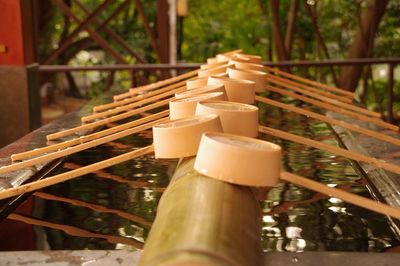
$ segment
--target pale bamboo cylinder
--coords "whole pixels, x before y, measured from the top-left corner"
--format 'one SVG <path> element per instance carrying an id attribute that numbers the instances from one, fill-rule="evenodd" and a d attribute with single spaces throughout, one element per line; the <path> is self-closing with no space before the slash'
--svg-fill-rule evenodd
<path id="1" fill-rule="evenodd" d="M 263 266 L 263 259 L 261 246 L 260 215 L 260 206 L 250 187 L 234 185 L 203 176 L 193 170 L 194 159 L 189 159 L 180 163 L 169 186 L 162 196 L 157 211 L 157 215 L 145 244 L 143 253 L 139 262 L 139 266 L 184 265 L 204 265 L 211 266 L 232 265 Z"/>
<path id="2" fill-rule="evenodd" d="M 231 68 L 231 67 L 227 69 L 227 70 L 229 77 L 235 79 L 249 80 L 255 82 L 255 92 L 264 92 L 267 79 L 267 75 L 264 72 L 252 70 L 241 69 Z"/>
<path id="3" fill-rule="evenodd" d="M 207 85 L 207 77 L 195 77 L 197 78 L 193 78 L 186 81 L 186 86 L 188 90 L 190 90 L 205 86 Z"/>
<path id="4" fill-rule="evenodd" d="M 178 119 L 188 117 L 195 115 L 196 107 L 196 106 L 199 101 L 208 100 L 219 100 L 223 101 L 227 100 L 226 96 L 224 93 L 220 92 L 212 92 L 214 93 L 209 93 L 196 95 L 188 98 L 178 99 L 173 100 L 169 102 L 170 114 L 170 118 L 173 119 Z"/>
<path id="5" fill-rule="evenodd" d="M 214 75 L 208 78 L 208 84 L 210 85 L 219 84 L 223 84 L 225 88 L 226 93 L 228 100 L 234 102 L 238 102 L 246 104 L 254 104 L 255 90 L 255 82 L 248 80 L 237 79 L 233 79 L 228 77 L 218 77 Z"/>
<path id="6" fill-rule="evenodd" d="M 214 114 L 219 116 L 222 124 L 223 132 L 227 133 L 232 134 L 249 137 L 257 137 L 258 133 L 258 108 L 252 105 L 245 104 L 225 101 L 205 100 L 197 103 L 196 110 L 196 115 L 205 115 Z"/>

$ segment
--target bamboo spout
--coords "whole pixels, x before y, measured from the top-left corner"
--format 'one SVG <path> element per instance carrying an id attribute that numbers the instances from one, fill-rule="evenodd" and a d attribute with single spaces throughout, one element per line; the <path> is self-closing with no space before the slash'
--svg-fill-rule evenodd
<path id="1" fill-rule="evenodd" d="M 139 263 L 140 266 L 174 265 L 231 265 L 263 265 L 262 256 L 260 224 L 260 207 L 250 187 L 237 186 L 206 177 L 193 170 L 194 159 L 187 159 L 178 166 L 171 183 L 161 198 L 158 208 L 157 216 L 145 245 L 143 254 Z"/>

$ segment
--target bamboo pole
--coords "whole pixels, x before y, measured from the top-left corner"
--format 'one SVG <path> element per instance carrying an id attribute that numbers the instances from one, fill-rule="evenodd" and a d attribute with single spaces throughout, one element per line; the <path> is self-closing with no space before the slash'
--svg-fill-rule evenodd
<path id="1" fill-rule="evenodd" d="M 117 107 L 131 103 L 159 94 L 160 94 L 185 85 L 186 81 L 182 81 L 166 87 L 164 88 L 158 89 L 154 91 L 149 92 L 143 95 L 139 95 L 135 97 L 126 98 L 126 99 L 105 104 L 94 106 L 93 109 L 94 112 L 100 112 L 109 109 Z"/>
<path id="2" fill-rule="evenodd" d="M 194 158 L 183 161 L 177 168 L 170 184 L 160 199 L 157 211 L 157 215 L 145 244 L 143 253 L 138 264 L 140 266 L 183 265 L 205 265 L 209 266 L 234 265 L 263 266 L 263 259 L 261 245 L 260 217 L 261 213 L 259 204 L 250 187 L 235 185 L 211 178 L 206 177 L 193 170 Z"/>
<path id="3" fill-rule="evenodd" d="M 108 142 L 137 133 L 144 130 L 152 128 L 155 125 L 166 120 L 164 119 L 160 120 L 154 121 L 122 131 L 106 136 L 78 145 L 71 147 L 67 149 L 57 151 L 47 154 L 42 155 L 31 159 L 0 167 L 0 174 L 15 171 L 27 167 L 59 158 L 85 150 Z"/>
<path id="4" fill-rule="evenodd" d="M 338 198 L 350 203 L 361 207 L 381 214 L 390 216 L 397 219 L 400 219 L 400 208 L 396 208 L 370 199 L 359 196 L 339 189 L 333 188 L 307 178 L 302 177 L 291 173 L 286 172 L 282 172 L 280 177 L 281 179 L 317 192 Z"/>
<path id="5" fill-rule="evenodd" d="M 156 108 L 164 106 L 169 104 L 167 103 L 171 100 L 167 99 L 149 105 L 120 114 L 107 118 L 94 122 L 88 124 L 84 124 L 79 126 L 62 131 L 47 135 L 47 140 L 52 140 L 60 138 L 71 135 L 78 132 L 85 130 L 93 129 L 98 127 L 130 117 Z"/>
<path id="6" fill-rule="evenodd" d="M 271 128 L 263 126 L 259 126 L 259 132 L 273 136 L 291 141 L 308 146 L 326 151 L 350 159 L 357 161 L 363 162 L 388 171 L 398 174 L 400 174 L 400 166 L 385 162 L 384 160 L 380 160 L 353 152 L 317 141 L 305 138 L 300 136 L 276 129 Z"/>
<path id="7" fill-rule="evenodd" d="M 21 194 L 33 191 L 59 183 L 70 180 L 83 175 L 87 174 L 130 160 L 153 152 L 153 146 L 151 145 L 135 150 L 131 151 L 121 155 L 108 159 L 86 166 L 82 167 L 78 169 L 56 175 L 43 179 L 25 184 L 14 188 L 10 188 L 2 191 L 0 191 L 0 199 L 4 199 L 20 195 Z"/>
<path id="8" fill-rule="evenodd" d="M 16 154 L 11 155 L 11 160 L 14 161 L 22 160 L 33 157 L 39 155 L 54 151 L 67 148 L 75 145 L 84 143 L 90 141 L 115 133 L 137 126 L 139 126 L 151 121 L 160 119 L 166 117 L 169 113 L 169 109 L 143 118 L 120 125 L 107 129 L 77 138 L 69 140 L 59 143 L 28 151 Z"/>
<path id="9" fill-rule="evenodd" d="M 365 116 L 365 115 L 346 110 L 330 104 L 326 103 L 295 93 L 275 87 L 266 84 L 266 89 L 292 98 L 300 100 L 304 102 L 309 103 L 315 106 L 328 110 L 348 116 L 355 118 L 355 119 L 370 123 L 384 128 L 398 132 L 400 130 L 399 127 L 374 117 Z"/>
<path id="10" fill-rule="evenodd" d="M 299 89 L 295 86 L 288 84 L 286 82 L 276 79 L 272 78 L 267 82 L 271 82 L 284 87 L 303 94 L 320 100 L 340 107 L 360 113 L 374 117 L 379 118 L 380 118 L 380 114 L 370 111 L 360 107 L 356 106 L 327 97 L 308 91 Z M 275 76 L 268 74 L 267 74 L 273 77 Z"/>
<path id="11" fill-rule="evenodd" d="M 302 84 L 297 83 L 281 77 L 267 73 L 267 80 L 270 81 L 275 82 L 275 80 L 285 83 L 292 86 L 296 86 L 299 90 L 306 91 L 310 93 L 319 95 L 330 98 L 331 99 L 345 103 L 350 104 L 352 103 L 352 100 L 346 97 L 337 95 L 332 93 L 321 90 L 316 89 Z"/>
<path id="12" fill-rule="evenodd" d="M 99 118 L 103 118 L 116 114 L 132 110 L 136 107 L 150 103 L 151 103 L 164 98 L 186 90 L 186 86 L 176 89 L 172 90 L 156 95 L 150 97 L 145 97 L 139 101 L 113 109 L 112 109 L 105 111 L 82 117 L 81 121 L 85 123 Z M 171 100 L 175 98 L 174 96 L 170 98 L 167 99 Z"/>
<path id="13" fill-rule="evenodd" d="M 132 89 L 128 92 L 117 95 L 116 95 L 112 98 L 116 101 L 124 99 L 130 97 L 134 96 L 138 93 L 144 91 L 154 90 L 167 85 L 172 84 L 185 79 L 188 79 L 196 75 L 197 75 L 198 70 L 195 70 L 190 72 L 174 77 L 160 81 L 147 85 L 144 86 L 140 88 L 136 88 Z"/>
<path id="14" fill-rule="evenodd" d="M 354 98 L 354 92 L 352 92 L 339 88 L 334 87 L 318 82 L 308 79 L 297 76 L 281 70 L 272 67 L 266 66 L 263 67 L 268 71 L 273 72 L 282 76 L 305 83 L 324 89 L 344 95 L 352 99 Z"/>
<path id="15" fill-rule="evenodd" d="M 321 115 L 314 112 L 310 111 L 290 105 L 269 99 L 264 97 L 256 96 L 255 99 L 260 102 L 261 102 L 283 109 L 287 110 L 313 118 L 317 120 L 325 122 L 332 125 L 336 125 L 341 127 L 346 128 L 364 135 L 384 141 L 390 143 L 394 145 L 400 146 L 400 140 L 368 129 L 360 127 L 360 126 L 343 121 Z"/>

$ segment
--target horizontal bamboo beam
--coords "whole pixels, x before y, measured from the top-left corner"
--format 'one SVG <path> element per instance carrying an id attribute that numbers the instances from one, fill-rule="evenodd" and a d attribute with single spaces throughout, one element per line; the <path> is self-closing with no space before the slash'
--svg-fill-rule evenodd
<path id="1" fill-rule="evenodd" d="M 166 99 L 149 105 L 120 114 L 91 123 L 82 125 L 62 131 L 47 135 L 47 140 L 52 140 L 60 138 L 74 134 L 81 131 L 93 129 L 104 125 L 137 115 L 150 110 L 164 106 L 168 104 L 170 100 Z"/>
<path id="2" fill-rule="evenodd" d="M 134 134 L 150 128 L 166 120 L 167 119 L 162 119 L 154 121 L 135 127 L 131 128 L 109 135 L 78 145 L 65 149 L 46 154 L 27 160 L 0 167 L 0 174 L 6 173 L 14 171 L 31 166 L 41 163 L 50 161 L 55 159 L 60 158 L 85 150 L 89 148 L 95 147 L 114 140 Z"/>
<path id="3" fill-rule="evenodd" d="M 175 94 L 176 93 L 182 92 L 186 90 L 186 86 L 179 88 L 162 93 L 157 95 L 146 97 L 144 97 L 138 101 L 127 105 L 121 106 L 117 108 L 108 110 L 102 112 L 98 112 L 94 114 L 86 116 L 83 116 L 81 119 L 82 122 L 86 123 L 99 118 L 103 118 L 114 115 L 120 113 L 129 111 L 135 108 L 136 107 L 155 102 L 156 101 Z M 170 100 L 174 99 L 176 97 L 171 97 Z"/>
<path id="4" fill-rule="evenodd" d="M 263 266 L 263 259 L 261 245 L 261 215 L 260 206 L 251 188 L 231 184 L 211 178 L 206 177 L 193 170 L 194 159 L 188 159 L 179 165 L 168 187 L 161 197 L 157 211 L 157 215 L 145 244 L 138 266 L 184 265 L 206 265 L 211 266 L 232 265 Z"/>
<path id="5" fill-rule="evenodd" d="M 169 86 L 152 91 L 142 95 L 140 95 L 133 97 L 127 98 L 123 100 L 119 101 L 115 101 L 110 103 L 94 106 L 93 109 L 94 112 L 100 112 L 109 109 L 125 105 L 131 103 L 135 102 L 142 99 L 148 98 L 148 97 L 163 93 L 171 90 L 185 85 L 187 81 L 182 81 Z"/>
<path id="6" fill-rule="evenodd" d="M 310 92 L 311 91 L 302 90 L 300 89 L 296 86 L 291 85 L 283 81 L 276 79 L 272 78 L 267 82 L 271 82 L 283 87 L 290 89 L 297 92 L 320 100 L 334 105 L 366 115 L 373 117 L 379 118 L 382 116 L 381 115 L 363 108 L 330 98 L 325 96 Z M 269 76 L 276 77 L 272 75 L 271 75 Z"/>
<path id="7" fill-rule="evenodd" d="M 288 133 L 284 131 L 263 126 L 259 126 L 259 132 L 273 136 L 291 141 L 308 146 L 326 151 L 353 160 L 363 162 L 388 171 L 398 174 L 400 174 L 400 166 L 385 162 L 384 160 L 380 160 L 353 152 L 317 141 L 305 138 L 294 134 Z"/>
<path id="8" fill-rule="evenodd" d="M 313 118 L 320 121 L 325 122 L 332 125 L 336 125 L 341 127 L 346 128 L 364 135 L 390 143 L 394 145 L 400 146 L 400 139 L 394 138 L 381 133 L 370 130 L 359 126 L 355 124 L 348 123 L 344 121 L 339 120 L 322 115 L 301 108 L 286 104 L 264 97 L 256 96 L 255 99 L 260 102 L 264 103 L 283 109 L 287 110 L 306 116 Z"/>
<path id="9" fill-rule="evenodd" d="M 315 106 L 338 113 L 355 118 L 355 119 L 373 124 L 377 126 L 398 132 L 399 131 L 399 127 L 389 123 L 377 118 L 368 116 L 358 113 L 343 109 L 331 104 L 325 103 L 318 100 L 303 96 L 299 94 L 295 93 L 269 85 L 266 85 L 266 89 L 292 98 L 300 100 L 304 102 L 309 103 Z"/>
<path id="10" fill-rule="evenodd" d="M 77 138 L 58 143 L 28 151 L 16 154 L 11 155 L 11 160 L 14 161 L 22 160 L 54 151 L 70 147 L 90 141 L 128 129 L 133 127 L 142 125 L 149 122 L 163 118 L 169 115 L 169 109 L 161 112 L 142 118 L 129 122 L 107 129 Z"/>
<path id="11" fill-rule="evenodd" d="M 330 91 L 338 93 L 346 96 L 352 99 L 354 98 L 354 92 L 352 92 L 339 88 L 338 88 L 331 86 L 318 82 L 295 75 L 289 73 L 272 67 L 266 66 L 263 67 L 268 71 L 273 72 L 282 76 L 305 83 Z"/>
<path id="12" fill-rule="evenodd" d="M 398 219 L 400 219 L 400 208 L 391 207 L 391 206 L 366 198 L 339 189 L 333 188 L 307 178 L 302 177 L 291 173 L 286 172 L 282 172 L 280 176 L 281 179 L 317 192 L 331 196 L 361 207 L 372 211 Z"/>
<path id="13" fill-rule="evenodd" d="M 91 173 L 126 161 L 131 160 L 144 155 L 149 154 L 154 150 L 152 145 L 135 150 L 131 151 L 121 155 L 108 159 L 86 166 L 81 167 L 81 168 L 49 177 L 36 181 L 25 184 L 14 188 L 10 188 L 2 191 L 0 191 L 0 200 L 12 197 L 17 196 L 24 193 L 30 192 L 59 183 L 67 181 L 83 175 Z"/>

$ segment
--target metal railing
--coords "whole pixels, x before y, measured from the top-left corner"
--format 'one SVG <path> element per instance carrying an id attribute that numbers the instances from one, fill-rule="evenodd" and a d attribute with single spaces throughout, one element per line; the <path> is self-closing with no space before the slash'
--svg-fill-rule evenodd
<path id="1" fill-rule="evenodd" d="M 394 70 L 396 66 L 400 64 L 400 57 L 395 58 L 375 58 L 359 59 L 337 60 L 311 61 L 291 61 L 269 62 L 264 62 L 264 65 L 274 67 L 289 69 L 296 67 L 299 68 L 318 68 L 340 66 L 364 66 L 381 65 L 383 64 L 388 66 L 387 77 L 387 121 L 394 122 L 393 108 L 394 96 Z M 180 64 L 140 64 L 130 65 L 124 64 L 108 65 L 86 66 L 51 65 L 41 65 L 37 68 L 39 72 L 50 72 L 54 73 L 61 72 L 90 71 L 112 72 L 119 71 L 127 71 L 131 72 L 131 83 L 133 87 L 137 85 L 135 73 L 142 71 L 147 72 L 168 71 L 172 70 L 179 71 L 190 70 L 198 68 L 201 64 L 197 63 L 182 63 Z"/>

